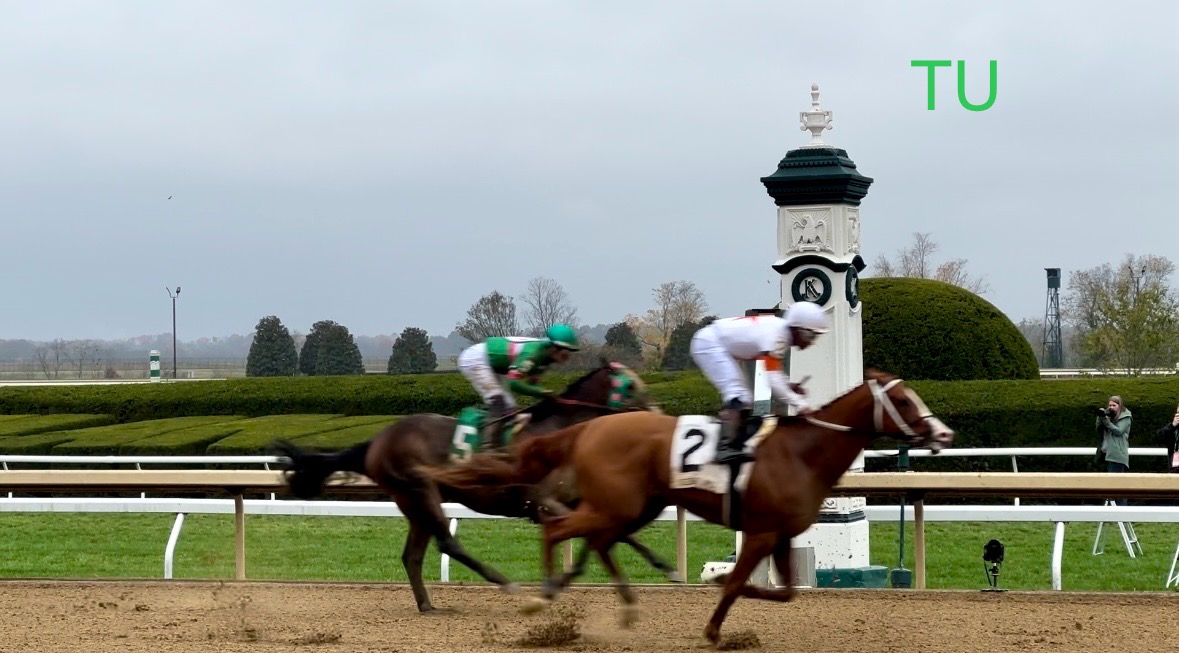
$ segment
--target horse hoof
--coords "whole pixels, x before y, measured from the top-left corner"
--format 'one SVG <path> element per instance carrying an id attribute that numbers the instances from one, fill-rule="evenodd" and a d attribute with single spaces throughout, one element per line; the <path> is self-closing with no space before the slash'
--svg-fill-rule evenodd
<path id="1" fill-rule="evenodd" d="M 525 602 L 520 611 L 523 614 L 535 614 L 545 609 L 551 604 L 551 600 L 543 597 L 533 597 Z"/>
<path id="2" fill-rule="evenodd" d="M 676 583 L 682 583 L 686 582 L 685 577 L 677 571 L 667 573 L 667 577 L 669 582 Z"/>
<path id="3" fill-rule="evenodd" d="M 501 586 L 501 590 L 506 593 L 511 595 L 517 594 L 521 591 L 521 587 L 516 583 L 512 582 Z"/>
<path id="4" fill-rule="evenodd" d="M 719 642 L 720 636 L 720 628 L 712 624 L 709 624 L 705 629 L 704 635 L 711 643 L 715 645 Z"/>
<path id="5" fill-rule="evenodd" d="M 418 605 L 419 612 L 424 613 L 429 613 L 435 610 L 433 606 L 428 603 Z"/>
<path id="6" fill-rule="evenodd" d="M 621 628 L 628 628 L 638 621 L 639 613 L 638 606 L 633 604 L 621 606 L 619 616 Z"/>

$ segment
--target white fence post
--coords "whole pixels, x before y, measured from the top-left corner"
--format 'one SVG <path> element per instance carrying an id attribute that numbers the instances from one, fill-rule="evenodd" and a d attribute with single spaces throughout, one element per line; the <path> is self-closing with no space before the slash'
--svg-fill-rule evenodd
<path id="1" fill-rule="evenodd" d="M 169 580 L 173 578 L 173 573 L 174 553 L 184 521 L 185 514 L 182 512 L 177 515 L 166 546 L 164 565 L 164 578 Z"/>

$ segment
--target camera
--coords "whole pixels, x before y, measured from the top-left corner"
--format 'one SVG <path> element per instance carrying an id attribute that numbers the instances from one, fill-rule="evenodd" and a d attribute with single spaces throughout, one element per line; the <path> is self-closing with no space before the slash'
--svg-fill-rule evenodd
<path id="1" fill-rule="evenodd" d="M 1096 413 L 1098 417 L 1105 416 L 1110 419 L 1114 418 L 1116 414 L 1114 410 L 1107 407 L 1100 407 L 1096 409 Z"/>

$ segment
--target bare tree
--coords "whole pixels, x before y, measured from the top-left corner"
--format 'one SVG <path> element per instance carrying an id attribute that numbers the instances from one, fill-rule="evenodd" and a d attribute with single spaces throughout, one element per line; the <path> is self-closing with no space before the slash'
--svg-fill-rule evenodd
<path id="1" fill-rule="evenodd" d="M 989 286 L 982 277 L 971 277 L 966 271 L 967 259 L 954 259 L 935 266 L 933 255 L 939 250 L 939 245 L 934 241 L 929 233 L 913 233 L 913 243 L 897 252 L 897 260 L 891 261 L 881 253 L 873 263 L 875 277 L 906 277 L 938 280 L 958 286 L 980 295 L 989 291 Z"/>
<path id="2" fill-rule="evenodd" d="M 989 285 L 980 277 L 972 277 L 965 272 L 967 259 L 955 259 L 940 264 L 936 269 L 932 278 L 964 288 L 976 294 L 981 295 L 989 291 Z"/>
<path id="3" fill-rule="evenodd" d="M 521 298 L 526 308 L 525 319 L 527 334 L 536 337 L 541 336 L 547 328 L 555 324 L 562 323 L 577 328 L 577 311 L 566 292 L 560 284 L 550 278 L 538 277 L 530 280 L 526 292 Z"/>
<path id="4" fill-rule="evenodd" d="M 456 326 L 456 331 L 464 338 L 473 343 L 481 342 L 490 337 L 519 335 L 520 330 L 514 301 L 497 290 L 482 297 L 468 309 L 466 321 Z"/>
<path id="5" fill-rule="evenodd" d="M 1044 325 L 1042 321 L 1030 318 L 1022 318 L 1016 325 L 1016 326 L 1032 348 L 1036 356 L 1038 364 L 1042 366 L 1044 363 L 1043 340 L 1044 332 Z"/>
<path id="6" fill-rule="evenodd" d="M 58 379 L 62 365 L 68 361 L 68 357 L 69 343 L 61 338 L 56 338 L 48 343 L 49 357 L 54 370 L 53 377 Z"/>
<path id="7" fill-rule="evenodd" d="M 673 331 L 678 327 L 689 322 L 698 322 L 709 309 L 703 293 L 693 282 L 685 281 L 664 282 L 652 290 L 655 306 L 642 317 L 629 315 L 624 319 L 631 327 L 642 344 L 653 351 L 654 360 L 660 360 Z"/>
<path id="8" fill-rule="evenodd" d="M 79 379 L 84 378 L 87 363 L 91 363 L 98 358 L 98 345 L 92 340 L 87 339 L 70 342 L 69 353 L 70 360 L 77 365 Z"/>
<path id="9" fill-rule="evenodd" d="M 1169 286 L 1169 278 L 1175 271 L 1175 264 L 1164 257 L 1126 255 L 1117 269 L 1108 264 L 1071 273 L 1062 308 L 1062 317 L 1077 329 L 1070 345 L 1080 355 L 1083 366 L 1110 369 L 1120 369 L 1134 375 L 1146 368 L 1160 366 L 1171 367 L 1179 356 L 1179 295 Z"/>
<path id="10" fill-rule="evenodd" d="M 49 360 L 49 351 L 47 346 L 37 346 L 34 350 L 34 355 L 46 379 L 55 378 L 57 377 L 51 375 Z"/>

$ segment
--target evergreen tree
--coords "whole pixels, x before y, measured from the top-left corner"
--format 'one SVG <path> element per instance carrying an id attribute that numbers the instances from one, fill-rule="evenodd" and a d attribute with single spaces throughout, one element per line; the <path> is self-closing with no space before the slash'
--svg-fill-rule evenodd
<path id="1" fill-rule="evenodd" d="M 257 324 L 253 341 L 250 347 L 247 360 L 246 375 L 252 377 L 275 376 L 295 376 L 298 372 L 298 355 L 292 335 L 278 317 L 271 315 L 262 318 Z"/>
<path id="2" fill-rule="evenodd" d="M 692 338 L 698 330 L 717 320 L 716 316 L 704 316 L 700 321 L 687 322 L 678 326 L 672 331 L 663 354 L 662 369 L 667 371 L 684 370 L 691 370 L 697 367 L 691 357 L 690 350 L 690 343 Z"/>
<path id="3" fill-rule="evenodd" d="M 299 354 L 299 370 L 301 374 L 309 376 L 315 375 L 318 359 L 318 349 L 324 331 L 337 323 L 329 320 L 322 320 L 314 323 L 304 342 Z"/>
<path id="4" fill-rule="evenodd" d="M 388 363 L 388 374 L 413 374 L 433 371 L 438 363 L 432 344 L 426 331 L 415 327 L 406 327 L 392 346 L 392 351 Z"/>
<path id="5" fill-rule="evenodd" d="M 642 351 L 640 342 L 632 327 L 625 322 L 620 322 L 611 326 L 608 330 L 605 336 L 605 344 L 618 350 L 627 353 L 635 355 L 641 355 Z"/>
<path id="6" fill-rule="evenodd" d="M 315 376 L 365 374 L 362 356 L 352 335 L 345 326 L 332 322 L 322 328 L 321 336 L 316 345 L 316 351 Z M 308 341 L 312 338 L 309 334 Z"/>

